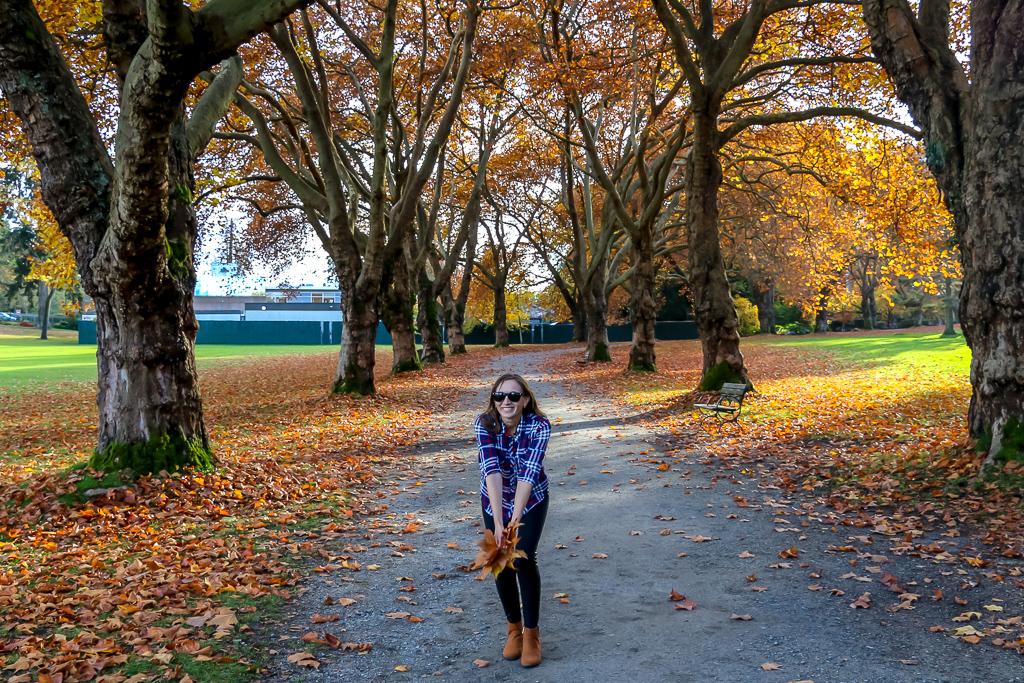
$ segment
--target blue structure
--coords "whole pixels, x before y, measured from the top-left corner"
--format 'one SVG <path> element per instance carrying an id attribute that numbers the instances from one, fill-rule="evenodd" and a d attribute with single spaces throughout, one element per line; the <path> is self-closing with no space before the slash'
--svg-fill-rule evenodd
<path id="1" fill-rule="evenodd" d="M 340 343 L 342 322 L 337 321 L 222 320 L 201 320 L 199 326 L 196 344 L 307 345 L 336 345 Z M 557 344 L 572 342 L 572 324 L 534 324 L 510 331 L 509 335 L 511 344 Z M 657 321 L 655 335 L 657 340 L 699 339 L 694 321 Z M 466 344 L 494 345 L 495 340 L 493 326 L 481 326 L 466 335 Z M 96 322 L 83 320 L 78 323 L 79 344 L 96 345 Z M 609 342 L 627 342 L 632 340 L 632 329 L 630 324 L 608 326 Z M 392 340 L 383 323 L 378 323 L 376 344 L 390 345 Z"/>

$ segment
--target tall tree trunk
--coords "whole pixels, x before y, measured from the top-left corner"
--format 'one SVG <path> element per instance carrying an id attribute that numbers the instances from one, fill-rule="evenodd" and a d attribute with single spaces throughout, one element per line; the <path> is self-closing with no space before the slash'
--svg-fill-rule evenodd
<path id="1" fill-rule="evenodd" d="M 227 110 L 241 77 L 240 67 L 226 82 L 220 76 L 231 71 L 226 65 L 195 106 L 186 125 L 184 103 L 194 77 L 236 51 L 240 44 L 284 18 L 301 2 L 252 0 L 247 12 L 211 2 L 194 12 L 183 6 L 149 4 L 146 18 L 115 3 L 104 3 L 103 35 L 108 57 L 120 85 L 114 164 L 87 104 L 57 44 L 30 0 L 0 0 L 0 86 L 12 112 L 19 117 L 42 177 L 42 196 L 74 248 L 83 289 L 93 298 L 97 309 L 98 445 L 90 464 L 99 469 L 130 468 L 140 474 L 188 465 L 208 467 L 212 462 L 199 392 L 194 352 L 197 325 L 192 305 L 196 227 L 193 203 L 195 157 L 207 146 L 215 124 Z"/>
<path id="2" fill-rule="evenodd" d="M 97 312 L 99 447 L 90 464 L 104 470 L 128 468 L 138 471 L 173 470 L 183 464 L 208 466 L 212 464 L 199 387 L 194 348 L 198 327 L 192 300 L 196 280 L 193 256 L 198 227 L 192 200 L 194 185 L 193 167 L 180 114 L 165 148 L 159 152 L 168 159 L 168 192 L 166 214 L 149 219 L 163 222 L 164 233 L 154 225 L 144 226 L 155 238 L 137 242 L 130 256 L 102 244 L 93 262 L 94 274 L 102 278 L 92 293 Z M 117 235 L 121 221 L 141 222 L 144 217 L 122 217 L 115 213 L 110 226 Z M 148 192 L 148 186 L 129 182 L 123 193 Z M 164 266 L 155 270 L 151 264 L 161 262 L 162 253 Z"/>
<path id="3" fill-rule="evenodd" d="M 507 312 L 505 291 L 504 287 L 505 279 L 501 278 L 494 289 L 494 322 L 495 341 L 494 348 L 501 348 L 510 346 L 507 324 Z"/>
<path id="4" fill-rule="evenodd" d="M 628 370 L 638 372 L 656 372 L 655 341 L 655 325 L 657 310 L 654 300 L 654 290 L 656 271 L 653 252 L 653 226 L 640 226 L 638 242 L 633 244 L 633 256 L 635 262 L 630 303 L 630 310 L 633 335 L 628 364 Z"/>
<path id="5" fill-rule="evenodd" d="M 875 329 L 876 325 L 876 314 L 874 298 L 874 289 L 862 284 L 861 314 L 864 321 L 864 329 L 869 330 Z"/>
<path id="6" fill-rule="evenodd" d="M 417 320 L 417 327 L 421 338 L 422 352 L 421 359 L 423 363 L 445 363 L 445 356 L 442 331 L 440 327 L 439 312 L 436 298 L 433 296 L 434 284 L 422 268 L 418 279 L 417 298 L 418 307 Z"/>
<path id="7" fill-rule="evenodd" d="M 972 44 L 969 81 L 949 41 L 949 3 L 920 3 L 918 16 L 909 3 L 864 0 L 863 10 L 873 49 L 894 82 L 898 97 L 907 104 L 914 121 L 923 130 L 927 163 L 954 218 L 961 254 L 963 281 L 960 297 L 960 320 L 964 336 L 972 351 L 971 373 L 972 395 L 967 422 L 972 437 L 992 433 L 991 459 L 1002 445 L 1005 428 L 1024 434 L 1024 316 L 1019 315 L 1024 306 L 1024 153 L 1024 53 L 1020 48 L 1020 37 L 1024 32 L 1024 5 L 972 0 L 970 14 Z"/>
<path id="8" fill-rule="evenodd" d="M 768 278 L 756 279 L 753 286 L 755 301 L 758 311 L 760 332 L 766 334 L 776 334 L 776 327 L 774 305 L 776 293 L 775 292 L 775 284 Z"/>
<path id="9" fill-rule="evenodd" d="M 341 290 L 341 304 L 343 317 L 338 366 L 332 388 L 332 393 L 352 393 L 360 395 L 370 395 L 375 393 L 374 375 L 376 334 L 379 322 L 378 305 L 379 297 L 376 291 L 357 286 L 358 263 L 354 268 L 349 264 L 339 261 L 336 267 Z"/>
<path id="10" fill-rule="evenodd" d="M 445 329 L 448 339 L 449 353 L 453 355 L 462 353 L 466 353 L 465 344 L 465 338 L 462 329 L 462 320 L 456 322 L 456 302 L 451 290 L 450 282 L 443 287 L 439 296 L 441 304 Z"/>
<path id="11" fill-rule="evenodd" d="M 685 183 L 690 271 L 689 283 L 694 296 L 694 312 L 703 351 L 701 390 L 717 389 L 725 382 L 750 383 L 740 348 L 739 322 L 722 258 L 718 220 L 718 192 L 722 179 L 722 170 L 714 142 L 717 136 L 716 116 L 695 110 L 692 147 L 688 156 Z"/>
<path id="12" fill-rule="evenodd" d="M 393 364 L 392 373 L 399 373 L 423 369 L 416 350 L 413 309 L 415 294 L 411 287 L 409 270 L 403 254 L 399 253 L 397 258 L 389 259 L 384 267 L 381 310 L 381 319 L 392 337 Z"/>
<path id="13" fill-rule="evenodd" d="M 831 286 L 824 286 L 819 294 L 819 299 L 815 311 L 815 332 L 828 332 L 828 321 L 827 316 L 828 312 L 827 305 L 831 295 Z"/>
<path id="14" fill-rule="evenodd" d="M 943 332 L 943 336 L 955 336 L 956 334 L 954 327 L 954 300 L 952 289 L 951 278 L 945 277 L 945 294 L 944 298 L 945 310 L 945 328 Z"/>
<path id="15" fill-rule="evenodd" d="M 449 353 L 454 354 L 467 353 L 464 334 L 465 311 L 471 289 L 472 279 L 472 268 L 475 256 L 475 237 L 471 235 L 467 252 L 467 265 L 464 271 L 457 296 L 452 301 L 448 330 L 449 340 Z"/>
<path id="16" fill-rule="evenodd" d="M 586 319 L 582 297 L 578 297 L 576 305 L 571 308 L 571 319 L 573 327 L 573 331 L 572 342 L 588 342 Z"/>
<path id="17" fill-rule="evenodd" d="M 55 290 L 49 288 L 45 282 L 40 281 L 38 286 L 39 314 L 39 325 L 41 329 L 41 333 L 40 340 L 48 340 L 49 311 L 52 299 Z"/>
<path id="18" fill-rule="evenodd" d="M 607 319 L 608 301 L 605 289 L 606 269 L 606 261 L 602 260 L 595 267 L 594 275 L 588 282 L 584 282 L 579 289 L 586 318 L 587 347 L 586 354 L 589 362 L 611 362 L 607 326 Z"/>

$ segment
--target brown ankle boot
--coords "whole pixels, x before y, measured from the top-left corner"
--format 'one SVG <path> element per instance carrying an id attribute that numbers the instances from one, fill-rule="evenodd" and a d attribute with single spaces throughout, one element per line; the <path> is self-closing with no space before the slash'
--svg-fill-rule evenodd
<path id="1" fill-rule="evenodd" d="M 503 657 L 507 660 L 513 660 L 518 659 L 522 656 L 523 650 L 523 626 L 521 620 L 520 622 L 508 624 L 508 639 L 503 651 Z"/>
<path id="2" fill-rule="evenodd" d="M 534 667 L 540 664 L 541 660 L 541 644 L 539 638 L 539 628 L 526 628 L 523 633 L 523 638 L 521 663 L 523 667 Z"/>

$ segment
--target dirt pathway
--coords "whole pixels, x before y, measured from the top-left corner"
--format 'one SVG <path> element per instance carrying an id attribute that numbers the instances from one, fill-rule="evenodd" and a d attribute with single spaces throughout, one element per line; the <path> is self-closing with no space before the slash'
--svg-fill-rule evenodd
<path id="1" fill-rule="evenodd" d="M 1024 657 L 985 644 L 970 646 L 929 630 L 931 626 L 959 627 L 951 618 L 971 609 L 986 621 L 1021 616 L 1021 589 L 991 582 L 983 571 L 892 552 L 901 539 L 865 533 L 787 498 L 738 472 L 725 477 L 697 452 L 665 453 L 676 448 L 613 406 L 546 372 L 546 355 L 564 351 L 516 352 L 497 358 L 461 404 L 410 455 L 421 478 L 404 482 L 404 494 L 380 501 L 390 507 L 378 518 L 392 527 L 370 533 L 341 535 L 327 544 L 328 554 L 355 558 L 362 570 L 319 573 L 293 607 L 295 621 L 275 631 L 274 680 L 343 681 L 409 681 L 422 678 L 450 681 L 747 681 L 766 682 L 1024 681 Z M 471 420 L 481 411 L 493 377 L 508 370 L 526 375 L 554 426 L 545 464 L 551 483 L 551 507 L 538 555 L 543 582 L 540 630 L 544 662 L 532 671 L 500 658 L 506 627 L 493 583 L 456 568 L 473 560 L 480 531 L 479 480 Z M 373 642 L 368 654 L 309 648 L 321 665 L 318 670 L 301 669 L 284 658 L 303 649 L 302 633 L 325 629 L 344 641 Z M 903 603 L 880 582 L 889 573 L 920 598 L 894 613 L 884 610 Z M 337 614 L 341 620 L 321 626 L 309 623 L 313 614 Z M 690 612 L 668 598 L 674 589 L 696 604 Z M 872 593 L 870 609 L 849 606 L 865 593 Z M 326 598 L 354 598 L 352 606 L 324 605 Z M 940 525 L 924 539 L 949 541 Z M 419 527 L 414 533 L 393 533 L 411 522 Z M 780 558 L 779 552 L 796 547 L 797 558 Z M 421 620 L 387 618 L 403 611 Z M 945 592 L 943 601 L 929 601 L 935 589 Z M 1003 612 L 986 611 L 983 605 L 1002 606 Z M 968 606 L 955 604 L 954 595 L 967 599 Z"/>

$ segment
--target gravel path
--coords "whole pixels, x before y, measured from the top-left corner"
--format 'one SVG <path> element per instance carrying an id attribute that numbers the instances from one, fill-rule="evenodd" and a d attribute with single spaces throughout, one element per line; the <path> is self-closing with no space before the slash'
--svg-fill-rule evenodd
<path id="1" fill-rule="evenodd" d="M 496 359 L 453 415 L 447 415 L 410 455 L 410 467 L 419 477 L 403 482 L 405 492 L 380 502 L 389 505 L 370 534 L 342 534 L 325 546 L 331 557 L 353 557 L 363 570 L 317 574 L 293 606 L 295 620 L 272 635 L 278 648 L 271 665 L 276 680 L 349 681 L 584 681 L 590 680 L 791 682 L 1024 681 L 1024 657 L 987 643 L 972 645 L 948 638 L 952 618 L 968 610 L 983 614 L 979 627 L 1022 614 L 1022 590 L 1010 582 L 995 583 L 984 573 L 1017 571 L 1007 566 L 978 569 L 892 552 L 903 539 L 868 533 L 788 498 L 739 472 L 722 470 L 697 450 L 666 454 L 679 446 L 641 426 L 635 417 L 546 373 L 545 358 L 556 351 L 514 352 Z M 456 568 L 471 563 L 480 535 L 479 479 L 472 425 L 494 377 L 509 370 L 527 377 L 554 426 L 545 464 L 551 483 L 549 516 L 538 554 L 543 583 L 540 629 L 544 661 L 529 671 L 500 657 L 506 628 L 492 580 Z M 286 656 L 301 649 L 301 634 L 323 628 L 346 641 L 374 643 L 369 654 L 310 649 L 322 665 L 316 672 L 284 661 Z M 901 601 L 879 581 L 890 573 L 921 598 L 908 609 L 885 611 Z M 314 626 L 309 620 L 314 613 L 340 615 L 338 622 Z M 696 604 L 690 612 L 668 598 L 674 589 Z M 941 536 L 942 524 L 924 535 L 925 541 L 965 542 Z M 866 592 L 872 595 L 873 607 L 856 610 L 849 605 Z M 327 598 L 354 598 L 356 604 L 324 606 Z M 780 558 L 779 552 L 796 547 L 797 558 Z M 423 621 L 386 617 L 402 611 Z M 396 533 L 410 523 L 418 526 L 414 533 Z M 929 600 L 935 590 L 943 590 L 942 601 Z M 947 635 L 929 631 L 941 624 Z"/>

